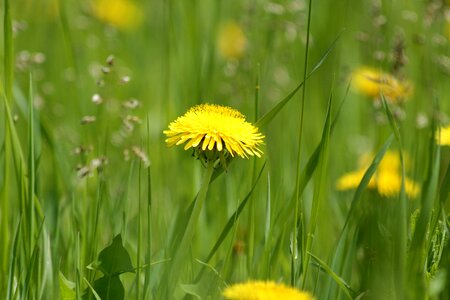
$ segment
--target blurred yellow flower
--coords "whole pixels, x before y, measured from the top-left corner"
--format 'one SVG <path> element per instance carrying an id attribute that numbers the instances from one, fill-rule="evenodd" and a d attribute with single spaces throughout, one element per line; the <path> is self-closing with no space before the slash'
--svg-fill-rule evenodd
<path id="1" fill-rule="evenodd" d="M 247 45 L 247 40 L 245 35 L 241 27 L 235 22 L 230 21 L 230 22 L 223 24 L 219 31 L 218 37 L 217 44 L 218 49 L 221 56 L 227 59 L 238 59 L 244 55 Z"/>
<path id="2" fill-rule="evenodd" d="M 238 111 L 232 108 L 225 106 L 210 104 L 203 104 L 192 107 L 182 116 L 178 118 L 169 125 L 169 129 L 164 131 L 167 136 L 166 142 L 168 146 L 179 145 L 187 142 L 184 148 L 186 150 L 192 147 L 201 152 L 210 151 L 218 151 L 226 154 L 229 153 L 233 158 L 236 154 L 242 157 L 255 156 L 261 157 L 262 151 L 258 148 L 263 142 L 264 136 L 260 133 L 256 127 L 246 121 L 244 116 Z"/>
<path id="3" fill-rule="evenodd" d="M 379 165 L 377 170 L 367 186 L 371 189 L 376 189 L 379 194 L 384 197 L 395 197 L 400 193 L 401 185 L 401 173 L 400 171 L 401 167 L 399 155 L 397 152 L 387 151 Z M 350 172 L 345 174 L 338 179 L 336 183 L 336 188 L 339 190 L 345 190 L 357 188 L 370 164 L 366 162 L 356 171 Z M 417 183 L 406 177 L 405 177 L 404 181 L 406 194 L 411 198 L 416 197 L 420 191 L 420 187 Z M 405 154 L 405 165 L 407 165 L 407 160 Z"/>
<path id="4" fill-rule="evenodd" d="M 361 67 L 352 72 L 352 86 L 358 91 L 366 95 L 375 99 L 378 99 L 382 93 L 388 101 L 395 102 L 399 102 L 407 98 L 411 93 L 412 88 L 410 83 L 399 80 L 390 74 L 384 73 L 368 67 Z"/>
<path id="5" fill-rule="evenodd" d="M 283 284 L 277 283 L 270 281 L 247 281 L 249 282 L 236 284 L 228 287 L 224 290 L 223 295 L 226 299 L 231 300 L 313 300 L 314 298 L 310 293 L 298 290 L 287 286 Z"/>
<path id="6" fill-rule="evenodd" d="M 450 125 L 446 126 L 448 127 L 443 127 L 440 129 L 440 133 L 437 137 L 438 141 L 439 144 L 443 146 L 450 146 Z"/>
<path id="7" fill-rule="evenodd" d="M 92 4 L 92 10 L 94 15 L 101 21 L 109 24 L 121 30 L 127 31 L 132 30 L 138 27 L 142 22 L 143 18 L 143 14 L 142 9 L 135 1 L 131 0 L 94 0 Z"/>

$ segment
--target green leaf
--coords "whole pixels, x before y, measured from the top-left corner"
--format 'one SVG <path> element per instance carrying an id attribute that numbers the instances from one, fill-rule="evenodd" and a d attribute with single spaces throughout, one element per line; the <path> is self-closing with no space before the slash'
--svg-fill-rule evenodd
<path id="1" fill-rule="evenodd" d="M 121 235 L 119 233 L 113 240 L 112 244 L 101 251 L 99 255 L 99 268 L 105 275 L 112 276 L 127 272 L 135 272 L 131 262 L 130 256 L 127 250 L 123 247 Z"/>
<path id="2" fill-rule="evenodd" d="M 71 300 L 76 299 L 75 287 L 75 283 L 71 281 L 70 281 L 64 276 L 62 272 L 59 272 L 59 279 L 60 295 L 60 299 L 63 300 Z"/>
<path id="3" fill-rule="evenodd" d="M 119 300 L 124 299 L 124 295 L 125 293 L 123 285 L 120 280 L 118 275 L 114 276 L 104 276 L 94 282 L 93 288 L 99 297 L 103 300 Z M 95 299 L 95 296 L 91 289 L 87 288 L 84 293 L 83 300 Z"/>
<path id="4" fill-rule="evenodd" d="M 202 291 L 202 287 L 199 286 L 201 285 L 195 284 L 180 284 L 181 289 L 187 294 L 193 296 L 197 299 L 202 299 L 202 297 L 200 295 Z"/>

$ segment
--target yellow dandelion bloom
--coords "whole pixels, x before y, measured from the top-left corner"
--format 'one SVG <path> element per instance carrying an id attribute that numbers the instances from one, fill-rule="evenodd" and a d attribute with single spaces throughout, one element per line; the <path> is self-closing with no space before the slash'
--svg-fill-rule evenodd
<path id="1" fill-rule="evenodd" d="M 358 91 L 377 100 L 382 93 L 388 101 L 398 102 L 407 98 L 411 93 L 411 85 L 407 82 L 400 81 L 390 74 L 384 73 L 368 67 L 362 67 L 355 70 L 352 74 L 352 83 L 354 88 Z"/>
<path id="2" fill-rule="evenodd" d="M 440 130 L 440 134 L 438 134 L 437 139 L 438 139 L 438 143 L 443 146 L 450 146 L 450 125 L 446 126 L 448 127 L 442 127 Z"/>
<path id="3" fill-rule="evenodd" d="M 228 22 L 222 26 L 218 34 L 217 47 L 220 55 L 227 59 L 239 59 L 245 52 L 247 45 L 247 40 L 245 35 L 241 27 L 237 23 L 233 22 Z"/>
<path id="4" fill-rule="evenodd" d="M 400 193 L 401 185 L 401 165 L 398 152 L 391 151 L 387 151 L 379 165 L 374 175 L 371 179 L 368 185 L 368 189 L 375 189 L 382 197 L 395 197 Z M 347 190 L 357 188 L 363 178 L 364 174 L 369 166 L 370 162 L 366 162 L 368 163 L 356 171 L 347 173 L 339 178 L 336 183 L 336 188 L 339 190 Z M 411 198 L 415 198 L 420 192 L 420 187 L 416 182 L 405 176 L 404 182 L 406 194 Z M 407 166 L 407 155 L 405 155 L 405 163 Z M 365 158 L 364 161 L 368 161 Z"/>
<path id="5" fill-rule="evenodd" d="M 385 197 L 394 197 L 398 195 L 400 191 L 401 187 L 401 176 L 399 173 L 391 172 L 382 172 L 384 171 L 378 173 L 377 180 L 377 190 L 379 194 Z M 420 191 L 418 185 L 413 181 L 408 178 L 405 178 L 405 190 L 407 195 L 412 198 L 416 197 Z"/>
<path id="6" fill-rule="evenodd" d="M 143 19 L 143 14 L 142 9 L 135 1 L 131 0 L 94 0 L 92 4 L 92 10 L 94 15 L 101 21 L 109 24 L 121 30 L 126 30 L 124 31 L 132 30 L 138 27 L 141 23 Z"/>
<path id="7" fill-rule="evenodd" d="M 246 121 L 244 116 L 238 111 L 232 108 L 225 106 L 210 104 L 203 104 L 192 107 L 184 115 L 178 118 L 169 125 L 169 129 L 163 132 L 167 137 L 166 142 L 169 146 L 185 144 L 184 149 L 193 148 L 202 151 L 215 151 L 229 153 L 233 158 L 236 154 L 242 157 L 255 156 L 261 157 L 262 152 L 259 148 L 263 142 L 264 136 L 260 133 L 256 127 Z"/>
<path id="8" fill-rule="evenodd" d="M 364 174 L 366 170 L 365 169 L 361 169 L 356 171 L 347 173 L 340 177 L 337 182 L 335 187 L 339 190 L 346 190 L 356 188 L 359 184 L 363 178 Z M 377 187 L 373 176 L 369 182 L 369 188 L 373 188 Z"/>
<path id="9" fill-rule="evenodd" d="M 231 300 L 313 300 L 314 298 L 310 293 L 298 290 L 287 286 L 283 284 L 277 283 L 270 281 L 248 281 L 250 282 L 236 284 L 229 287 L 224 290 L 223 294 L 226 299 Z"/>

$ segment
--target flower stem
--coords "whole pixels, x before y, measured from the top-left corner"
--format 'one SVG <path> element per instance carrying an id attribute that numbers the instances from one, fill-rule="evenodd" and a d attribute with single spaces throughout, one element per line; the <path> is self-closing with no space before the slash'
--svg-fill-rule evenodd
<path id="1" fill-rule="evenodd" d="M 187 254 L 189 253 L 190 244 L 194 235 L 195 231 L 195 227 L 198 222 L 198 220 L 204 201 L 206 197 L 209 185 L 214 169 L 214 160 L 209 160 L 206 166 L 206 170 L 204 174 L 199 192 L 195 200 L 191 215 L 190 216 L 186 226 L 180 243 L 175 251 L 170 269 L 169 276 L 171 284 L 176 284 L 181 270 Z"/>

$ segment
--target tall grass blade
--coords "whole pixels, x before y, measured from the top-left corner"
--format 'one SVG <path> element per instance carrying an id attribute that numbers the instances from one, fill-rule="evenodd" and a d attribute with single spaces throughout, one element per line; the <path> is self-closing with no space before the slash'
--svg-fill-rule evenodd
<path id="1" fill-rule="evenodd" d="M 33 96 L 34 98 L 33 89 L 33 78 L 30 72 L 29 79 L 29 99 L 28 108 L 29 112 L 28 129 L 28 168 L 27 172 L 28 176 L 28 209 L 29 209 L 27 217 L 29 224 L 29 233 L 29 237 L 30 252 L 33 247 L 34 232 L 35 216 L 34 198 L 35 194 L 35 180 L 36 176 L 35 159 L 35 140 L 34 119 Z"/>
<path id="2" fill-rule="evenodd" d="M 214 245 L 203 262 L 208 263 L 217 251 L 226 238 L 230 231 L 234 226 L 236 222 L 246 205 L 248 201 L 251 197 L 256 186 L 265 168 L 266 163 L 264 163 L 259 172 L 250 190 L 246 196 L 241 202 L 235 212 L 231 215 Z M 197 277 L 196 281 L 198 281 L 203 271 L 203 267 L 202 269 Z"/>
<path id="3" fill-rule="evenodd" d="M 17 225 L 13 240 L 12 248 L 10 252 L 11 256 L 10 258 L 10 262 L 8 274 L 8 282 L 6 294 L 6 298 L 4 298 L 9 300 L 12 299 L 13 293 L 13 286 L 15 275 L 16 262 L 20 254 L 18 250 L 19 240 L 21 230 L 20 230 L 22 222 L 22 216 L 21 216 Z"/>
<path id="4" fill-rule="evenodd" d="M 13 92 L 14 70 L 14 55 L 13 32 L 12 21 L 10 5 L 10 0 L 4 0 L 4 25 L 3 29 L 4 37 L 4 76 L 5 84 L 4 86 L 6 98 L 11 102 L 13 101 Z"/>
<path id="5" fill-rule="evenodd" d="M 331 131 L 332 95 L 330 95 L 325 123 L 321 138 L 322 149 L 318 158 L 318 167 L 317 180 L 315 183 L 309 225 L 307 229 L 306 244 L 302 250 L 302 254 L 307 256 L 302 256 L 303 268 L 302 277 L 303 275 L 302 287 L 305 288 L 307 277 L 310 257 L 307 253 L 311 252 L 312 245 L 318 222 L 318 216 L 321 204 L 322 195 L 324 188 L 326 177 L 326 168 L 328 163 L 329 143 Z"/>
<path id="6" fill-rule="evenodd" d="M 150 290 L 150 286 L 152 270 L 151 268 L 152 252 L 152 237 L 153 239 L 152 230 L 152 195 L 151 172 L 151 165 L 149 165 L 147 169 L 147 242 L 146 259 L 146 263 L 148 266 L 145 271 L 144 290 L 143 294 L 145 298 L 149 297 L 147 294 L 147 290 Z M 150 119 L 147 119 L 147 154 L 150 158 Z"/>
<path id="7" fill-rule="evenodd" d="M 349 241 L 352 241 L 355 236 L 356 226 L 359 216 L 357 213 L 357 209 L 358 209 L 362 200 L 362 196 L 385 154 L 391 145 L 394 139 L 394 134 L 391 134 L 375 156 L 369 168 L 365 171 L 364 175 L 355 192 L 343 227 L 339 236 L 332 260 L 331 267 L 338 274 L 342 274 L 346 260 L 345 258 L 351 246 L 348 245 Z M 334 288 L 329 281 L 326 287 L 327 293 L 325 299 L 327 299 L 335 294 Z M 346 263 L 351 264 L 351 261 Z"/>
<path id="8" fill-rule="evenodd" d="M 424 269 L 426 260 L 427 252 L 431 238 L 428 238 L 431 222 L 434 206 L 436 208 L 435 201 L 439 201 L 437 193 L 440 165 L 440 148 L 436 143 L 435 135 L 437 128 L 436 122 L 434 120 L 431 127 L 431 133 L 429 141 L 428 158 L 427 164 L 428 168 L 427 176 L 423 185 L 421 196 L 421 209 L 416 224 L 414 233 L 411 242 L 409 251 L 408 264 L 409 268 L 408 272 L 409 276 L 409 282 L 412 283 L 412 287 L 409 291 L 408 297 L 425 297 L 426 288 L 426 281 Z"/>
<path id="9" fill-rule="evenodd" d="M 9 121 L 7 115 L 4 119 L 4 140 L 3 149 L 4 165 L 3 182 L 0 186 L 0 194 L 1 198 L 0 207 L 4 216 L 1 220 L 1 233 L 3 238 L 2 249 L 0 259 L 0 272 L 6 274 L 8 266 L 8 256 L 10 236 L 9 229 L 10 203 L 6 200 L 10 198 L 10 157 L 11 151 Z M 14 52 L 13 37 L 12 22 L 10 6 L 10 0 L 5 0 L 3 8 L 4 17 L 3 22 L 3 43 L 4 49 L 3 53 L 4 83 L 3 91 L 0 84 L 0 91 L 4 96 L 6 106 L 8 101 L 11 102 L 13 96 L 12 89 L 14 73 Z M 0 285 L 0 290 L 5 290 L 3 281 Z M 0 297 L 4 296 L 2 291 L 0 291 Z"/>
<path id="10" fill-rule="evenodd" d="M 399 198 L 395 209 L 398 217 L 396 219 L 395 233 L 393 255 L 396 259 L 393 262 L 396 281 L 394 285 L 398 299 L 401 299 L 405 297 L 405 276 L 407 240 L 407 227 L 408 219 L 406 215 L 407 207 L 408 206 L 405 188 L 405 164 L 403 152 L 403 145 L 399 127 L 393 115 L 389 105 L 383 94 L 381 94 L 381 98 L 385 112 L 387 116 L 399 148 L 399 153 L 401 168 L 401 185 Z"/>
<path id="11" fill-rule="evenodd" d="M 350 221 L 355 220 L 356 217 L 354 213 L 357 208 L 362 200 L 362 196 L 379 165 L 385 154 L 391 145 L 394 139 L 394 134 L 391 134 L 386 141 L 377 154 L 373 160 L 371 164 L 364 174 L 364 175 L 354 194 L 352 201 L 346 220 L 344 224 L 344 229 L 349 225 Z"/>
<path id="12" fill-rule="evenodd" d="M 300 84 L 284 98 L 277 103 L 274 107 L 263 115 L 255 124 L 256 127 L 261 128 L 267 125 L 295 95 L 301 87 L 305 84 L 306 80 L 314 74 L 320 67 L 324 63 L 326 59 L 333 49 L 341 34 L 339 34 L 327 49 L 324 53 L 319 61 L 312 70 Z"/>

